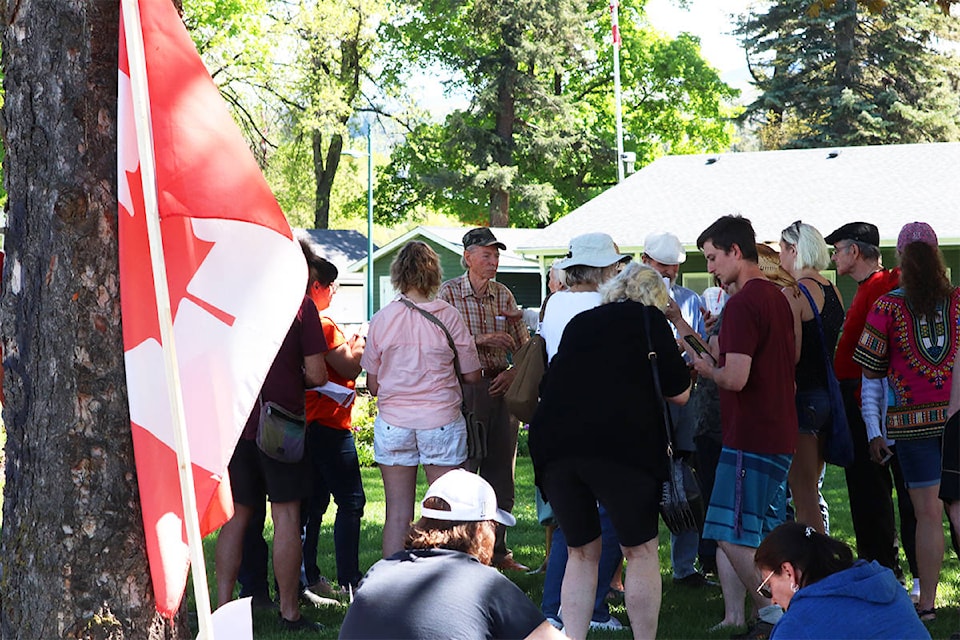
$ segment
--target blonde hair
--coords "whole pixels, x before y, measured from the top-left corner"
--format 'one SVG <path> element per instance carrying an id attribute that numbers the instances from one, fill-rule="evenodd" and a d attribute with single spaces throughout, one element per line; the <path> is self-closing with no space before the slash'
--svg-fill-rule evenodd
<path id="1" fill-rule="evenodd" d="M 429 298 L 434 297 L 442 281 L 442 274 L 438 255 L 430 246 L 421 241 L 411 241 L 404 245 L 398 253 L 391 264 L 390 270 L 391 284 L 398 292 L 405 293 L 413 288 Z"/>
<path id="2" fill-rule="evenodd" d="M 659 273 L 649 266 L 634 262 L 629 262 L 619 274 L 601 287 L 602 303 L 606 303 L 630 300 L 644 304 L 654 306 L 662 310 L 666 308 L 669 298 L 667 287 Z"/>
<path id="3" fill-rule="evenodd" d="M 796 281 L 780 264 L 779 253 L 768 245 L 757 242 L 756 247 L 758 258 L 758 265 L 767 279 L 784 288 L 789 288 L 796 287 Z"/>
<path id="4" fill-rule="evenodd" d="M 805 268 L 813 268 L 819 271 L 826 269 L 830 263 L 829 249 L 821 233 L 811 225 L 797 221 L 781 232 L 781 240 L 785 243 L 796 247 L 797 256 L 795 263 L 795 270 L 799 271 Z"/>

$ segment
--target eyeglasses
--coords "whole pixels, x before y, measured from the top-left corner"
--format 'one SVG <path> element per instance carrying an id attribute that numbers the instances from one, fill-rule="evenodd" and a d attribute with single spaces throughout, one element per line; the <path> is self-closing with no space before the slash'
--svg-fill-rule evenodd
<path id="1" fill-rule="evenodd" d="M 849 244 L 844 246 L 835 246 L 834 250 L 830 254 L 830 258 L 834 258 L 839 254 L 850 248 L 853 245 Z"/>
<path id="2" fill-rule="evenodd" d="M 768 587 L 768 582 L 772 576 L 776 571 L 771 571 L 758 587 L 756 591 L 763 597 L 767 599 L 772 599 L 772 593 L 769 586 Z"/>
<path id="3" fill-rule="evenodd" d="M 335 294 L 339 289 L 339 284 L 335 282 L 333 282 L 328 285 L 331 294 Z"/>

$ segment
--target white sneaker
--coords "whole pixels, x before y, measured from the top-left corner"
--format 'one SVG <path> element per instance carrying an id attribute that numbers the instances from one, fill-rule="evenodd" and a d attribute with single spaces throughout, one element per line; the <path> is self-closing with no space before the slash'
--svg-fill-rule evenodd
<path id="1" fill-rule="evenodd" d="M 591 621 L 589 627 L 592 630 L 619 630 L 623 629 L 622 623 L 615 617 L 611 616 L 606 622 Z"/>
<path id="2" fill-rule="evenodd" d="M 915 577 L 913 581 L 913 586 L 910 595 L 911 600 L 915 603 L 919 602 L 920 592 L 920 579 Z"/>

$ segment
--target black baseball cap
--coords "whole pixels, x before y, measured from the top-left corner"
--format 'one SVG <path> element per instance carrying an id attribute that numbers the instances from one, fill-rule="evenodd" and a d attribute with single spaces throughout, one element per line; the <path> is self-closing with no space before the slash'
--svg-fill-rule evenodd
<path id="1" fill-rule="evenodd" d="M 878 229 L 875 225 L 864 222 L 852 222 L 844 225 L 837 229 L 823 239 L 827 244 L 834 245 L 838 242 L 844 240 L 851 240 L 874 246 L 879 246 L 879 233 Z"/>
<path id="2" fill-rule="evenodd" d="M 481 227 L 472 229 L 463 236 L 462 242 L 464 249 L 474 246 L 495 246 L 501 250 L 506 250 L 506 246 L 502 243 L 498 241 L 490 229 L 486 227 Z"/>

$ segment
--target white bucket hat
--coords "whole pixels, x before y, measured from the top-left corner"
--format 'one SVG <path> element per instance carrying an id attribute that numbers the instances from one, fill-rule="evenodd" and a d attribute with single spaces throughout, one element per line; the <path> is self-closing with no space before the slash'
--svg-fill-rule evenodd
<path id="1" fill-rule="evenodd" d="M 678 238 L 672 234 L 664 232 L 657 232 L 647 236 L 644 243 L 644 254 L 662 264 L 667 265 L 675 265 L 682 264 L 686 258 L 686 254 L 684 249 Z"/>
<path id="2" fill-rule="evenodd" d="M 489 483 L 477 474 L 461 469 L 455 469 L 446 473 L 436 480 L 428 489 L 421 507 L 421 516 L 439 520 L 465 522 L 471 522 L 492 520 L 507 526 L 515 526 L 516 520 L 512 515 L 498 508 L 495 491 Z M 449 511 L 428 508 L 422 505 L 431 497 L 440 498 L 452 507 Z"/>
<path id="3" fill-rule="evenodd" d="M 568 255 L 553 263 L 559 270 L 579 265 L 595 267 L 606 267 L 625 260 L 630 260 L 632 256 L 620 254 L 616 245 L 611 237 L 604 233 L 590 233 L 575 237 L 570 242 Z"/>

